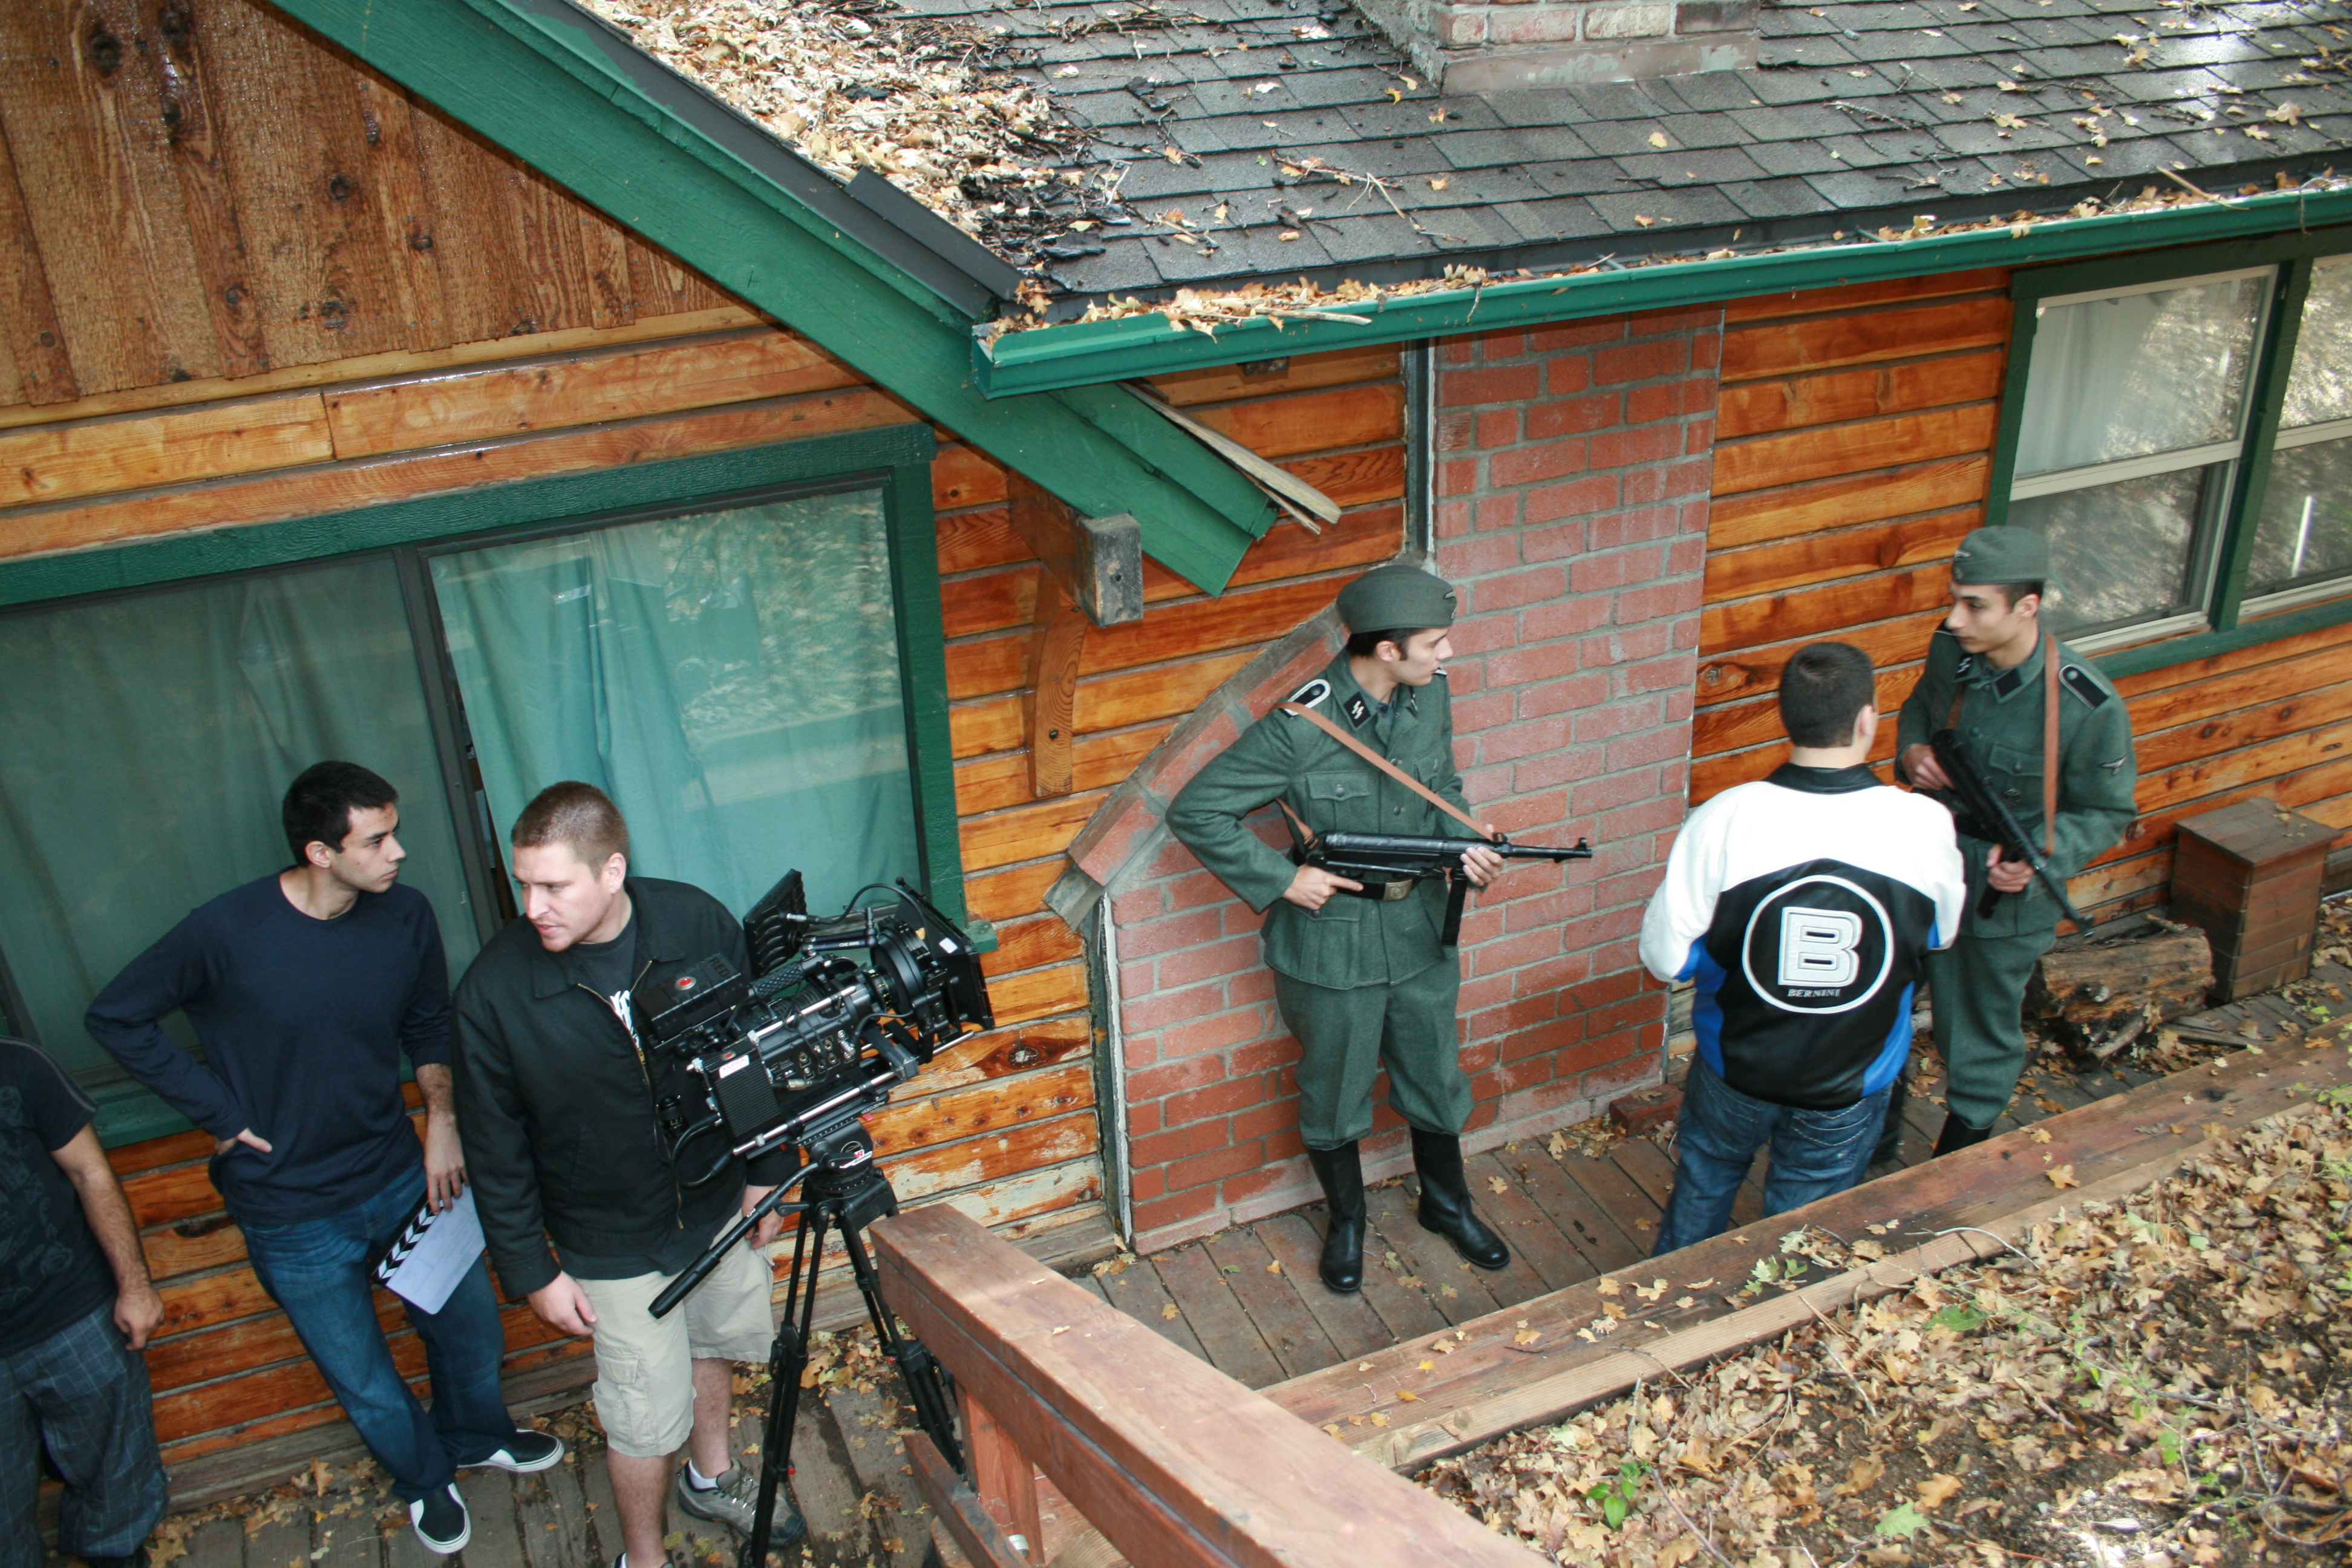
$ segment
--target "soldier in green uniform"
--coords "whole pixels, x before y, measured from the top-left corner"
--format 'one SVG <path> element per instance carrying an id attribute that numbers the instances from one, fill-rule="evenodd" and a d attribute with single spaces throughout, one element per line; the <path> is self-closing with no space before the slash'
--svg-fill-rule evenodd
<path id="1" fill-rule="evenodd" d="M 1458 1139 L 1473 1102 L 1460 1063 L 1456 1005 L 1460 978 L 1457 951 L 1440 945 L 1448 892 L 1442 879 L 1371 886 L 1293 862 L 1253 833 L 1243 819 L 1279 798 L 1314 832 L 1348 831 L 1469 838 L 1468 830 L 1307 720 L 1277 710 L 1263 717 L 1181 790 L 1167 813 L 1170 829 L 1242 900 L 1266 915 L 1262 938 L 1283 1021 L 1303 1047 L 1298 1070 L 1301 1135 L 1331 1210 L 1319 1273 L 1336 1292 L 1360 1289 L 1366 1207 L 1358 1144 L 1372 1131 L 1374 1076 L 1386 1065 L 1392 1105 L 1411 1126 L 1414 1163 L 1421 1181 L 1419 1221 L 1483 1268 L 1504 1268 L 1508 1248 L 1474 1213 Z M 1339 595 L 1338 609 L 1351 636 L 1344 652 L 1287 700 L 1321 715 L 1465 813 L 1444 672 L 1456 595 L 1443 581 L 1412 565 L 1391 563 L 1356 579 Z M 1499 856 L 1475 850 L 1465 856 L 1469 881 L 1482 887 L 1505 865 Z"/>
<path id="2" fill-rule="evenodd" d="M 2045 662 L 2049 647 L 2038 615 L 2051 578 L 2046 540 L 2032 530 L 1997 526 L 1970 532 L 1952 559 L 1952 609 L 1931 640 L 1921 678 L 1899 712 L 1897 773 L 1917 788 L 1943 789 L 1950 784 L 1927 742 L 1949 722 L 2032 839 L 2044 840 Z M 2024 1063 L 2021 999 L 2035 963 L 2054 942 L 2060 910 L 2023 861 L 2009 861 L 1963 823 L 1958 839 L 1968 874 L 1968 897 L 1957 942 L 1926 960 L 1935 1037 L 1946 1065 L 1948 1116 L 1935 1150 L 1938 1155 L 1981 1142 L 2009 1104 Z M 2060 642 L 2060 702 L 2055 826 L 2050 868 L 2062 882 L 2119 840 L 2135 815 L 2136 763 L 2126 705 L 2104 674 Z M 1976 912 L 1987 884 L 2004 893 L 1989 916 Z"/>

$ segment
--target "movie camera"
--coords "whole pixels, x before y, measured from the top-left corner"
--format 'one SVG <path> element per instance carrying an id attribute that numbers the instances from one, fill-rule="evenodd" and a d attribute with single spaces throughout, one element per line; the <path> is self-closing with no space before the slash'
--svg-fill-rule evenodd
<path id="1" fill-rule="evenodd" d="M 820 1163 L 823 1150 L 967 1029 L 994 1026 L 976 953 L 953 922 L 901 880 L 891 903 L 851 907 L 834 918 L 809 917 L 801 874 L 789 871 L 743 920 L 753 975 L 740 973 L 722 956 L 711 954 L 672 979 L 642 986 L 632 997 L 641 1033 L 681 1060 L 702 1092 L 698 1116 L 674 1096 L 659 1107 L 684 1183 L 698 1186 L 727 1170 L 730 1156 L 753 1157 L 790 1143 L 806 1148 Z M 863 950 L 870 958 L 863 968 L 841 954 Z"/>

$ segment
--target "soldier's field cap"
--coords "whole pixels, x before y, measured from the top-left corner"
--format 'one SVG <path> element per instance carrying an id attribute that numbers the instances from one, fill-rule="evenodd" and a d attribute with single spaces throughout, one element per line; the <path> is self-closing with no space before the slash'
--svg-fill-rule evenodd
<path id="1" fill-rule="evenodd" d="M 1962 584 L 1985 585 L 2038 582 L 2048 584 L 2052 577 L 2046 537 L 2034 530 L 2010 526 L 1979 528 L 1967 535 L 1955 552 L 1951 565 L 1953 582 Z"/>
<path id="2" fill-rule="evenodd" d="M 1377 568 L 1350 582 L 1339 594 L 1336 604 L 1343 621 L 1351 633 L 1449 627 L 1455 618 L 1456 593 L 1445 582 L 1417 567 L 1399 562 Z"/>

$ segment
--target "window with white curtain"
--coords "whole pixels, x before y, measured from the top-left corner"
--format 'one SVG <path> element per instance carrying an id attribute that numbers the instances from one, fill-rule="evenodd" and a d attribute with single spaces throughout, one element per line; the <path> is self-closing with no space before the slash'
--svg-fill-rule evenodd
<path id="1" fill-rule="evenodd" d="M 2159 633 L 2201 626 L 2221 516 L 2242 452 L 2254 350 L 2275 268 L 2265 268 L 2040 301 L 2007 521 L 2045 532 L 2063 595 L 2051 606 L 2050 625 L 2063 635 Z"/>
<path id="2" fill-rule="evenodd" d="M 2043 531 L 2062 592 L 2044 610 L 2049 626 L 2091 652 L 2206 631 L 2229 632 L 2303 605 L 2302 620 L 2343 609 L 2315 602 L 2352 598 L 2352 232 L 2340 230 L 2206 249 L 2238 265 L 2197 267 L 2195 253 L 2179 258 L 2169 277 L 2159 256 L 2020 272 L 2008 416 L 1993 520 Z"/>

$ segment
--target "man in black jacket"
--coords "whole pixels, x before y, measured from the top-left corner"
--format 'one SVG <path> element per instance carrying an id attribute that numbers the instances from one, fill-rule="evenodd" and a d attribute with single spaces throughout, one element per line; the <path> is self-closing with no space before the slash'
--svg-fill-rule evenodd
<path id="1" fill-rule="evenodd" d="M 730 1159 L 707 1176 L 698 1161 L 681 1170 L 664 1134 L 659 1102 L 687 1093 L 684 1068 L 651 1040 L 639 1038 L 629 994 L 649 981 L 659 984 L 715 952 L 740 971 L 748 962 L 740 924 L 708 894 L 684 884 L 628 876 L 626 825 L 612 801 L 585 783 L 552 784 L 525 807 L 510 836 L 526 921 L 510 924 L 476 959 L 457 992 L 457 1091 L 488 1251 L 509 1292 L 526 1292 L 534 1312 L 564 1333 L 593 1336 L 599 1375 L 593 1391 L 626 1546 L 615 1568 L 652 1568 L 664 1561 L 669 1458 L 685 1446 L 674 1491 L 682 1510 L 749 1532 L 757 1489 L 756 1476 L 732 1460 L 729 1442 L 730 1362 L 767 1360 L 772 1330 L 772 1275 L 764 1251 L 782 1221 L 771 1216 L 669 1315 L 656 1321 L 648 1310 L 661 1289 L 708 1247 L 717 1232 L 772 1189 L 748 1184 L 744 1163 Z M 772 1183 L 793 1167 L 790 1153 L 776 1153 L 747 1174 Z M 797 1513 L 779 1521 L 775 1540 L 788 1544 L 804 1531 Z"/>

